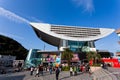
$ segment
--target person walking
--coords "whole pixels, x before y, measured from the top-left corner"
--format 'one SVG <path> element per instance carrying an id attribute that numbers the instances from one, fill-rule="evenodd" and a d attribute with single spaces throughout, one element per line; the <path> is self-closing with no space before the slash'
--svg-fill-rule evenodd
<path id="1" fill-rule="evenodd" d="M 39 72 L 43 77 L 43 66 L 41 65 L 39 65 Z"/>
<path id="2" fill-rule="evenodd" d="M 22 69 L 22 63 L 23 62 L 19 61 L 18 66 L 18 71 L 21 71 Z"/>
<path id="3" fill-rule="evenodd" d="M 74 69 L 74 76 L 78 75 L 77 74 L 77 68 L 75 64 L 73 71 Z"/>
<path id="4" fill-rule="evenodd" d="M 56 67 L 56 80 L 58 80 L 59 75 L 60 71 L 58 67 Z"/>
<path id="5" fill-rule="evenodd" d="M 73 76 L 73 69 L 71 65 L 70 70 L 70 76 Z"/>
<path id="6" fill-rule="evenodd" d="M 36 67 L 36 72 L 35 77 L 38 76 L 39 78 L 39 67 L 40 66 Z"/>
<path id="7" fill-rule="evenodd" d="M 34 68 L 35 67 L 31 66 L 30 71 L 30 75 L 33 75 Z"/>
<path id="8" fill-rule="evenodd" d="M 53 65 L 52 62 L 50 62 L 49 69 L 50 74 L 52 74 L 53 69 Z"/>
<path id="9" fill-rule="evenodd" d="M 49 69 L 50 74 L 52 74 L 52 66 L 50 64 Z"/>

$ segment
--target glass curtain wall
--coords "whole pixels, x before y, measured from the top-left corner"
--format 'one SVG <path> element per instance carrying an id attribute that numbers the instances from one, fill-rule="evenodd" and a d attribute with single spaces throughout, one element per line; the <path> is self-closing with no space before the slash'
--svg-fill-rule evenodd
<path id="1" fill-rule="evenodd" d="M 41 50 L 35 49 L 31 49 L 31 51 L 30 49 L 26 59 L 25 64 L 25 68 L 30 68 L 31 66 L 35 67 L 41 64 L 44 66 L 47 66 L 51 64 L 54 66 L 57 64 L 60 64 L 61 60 L 61 56 L 59 51 L 53 52 L 55 51 L 51 52 L 53 51 L 49 52 L 50 51 L 46 52 L 45 51 L 43 52 L 39 51 Z"/>
<path id="2" fill-rule="evenodd" d="M 85 41 L 87 42 L 79 41 L 68 41 L 68 46 L 70 49 L 71 50 L 74 52 L 85 52 L 89 51 L 89 44 L 88 43 L 90 42 Z"/>
<path id="3" fill-rule="evenodd" d="M 41 64 L 42 60 L 41 57 L 42 59 L 42 55 L 37 53 L 38 49 L 31 49 L 31 51 L 30 49 L 25 62 L 25 67 L 28 68 L 32 66 L 36 67 L 37 66 L 40 64 Z"/>

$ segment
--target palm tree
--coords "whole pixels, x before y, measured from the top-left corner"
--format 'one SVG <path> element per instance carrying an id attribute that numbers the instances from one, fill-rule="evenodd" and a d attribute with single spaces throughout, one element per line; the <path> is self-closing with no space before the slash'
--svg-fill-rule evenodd
<path id="1" fill-rule="evenodd" d="M 100 54 L 97 54 L 97 52 L 93 52 L 91 51 L 87 53 L 87 57 L 88 61 L 93 60 L 93 65 L 97 63 L 98 65 L 98 60 L 99 62 L 101 58 Z"/>
<path id="2" fill-rule="evenodd" d="M 72 60 L 73 56 L 73 52 L 68 48 L 64 49 L 64 51 L 62 53 L 62 57 L 61 55 L 62 60 L 67 60 L 68 66 L 70 65 L 70 61 Z"/>

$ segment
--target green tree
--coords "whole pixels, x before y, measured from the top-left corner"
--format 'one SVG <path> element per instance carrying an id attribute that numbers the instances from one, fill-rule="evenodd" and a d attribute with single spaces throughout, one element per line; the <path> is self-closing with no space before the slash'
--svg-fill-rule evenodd
<path id="1" fill-rule="evenodd" d="M 64 51 L 62 53 L 62 57 L 61 55 L 62 60 L 67 60 L 68 66 L 70 65 L 70 61 L 72 60 L 73 56 L 73 52 L 68 48 L 64 49 Z"/>
<path id="2" fill-rule="evenodd" d="M 13 39 L 5 36 L 0 35 L 0 55 L 9 55 L 16 56 L 16 59 L 20 60 L 18 59 L 24 59 L 25 61 L 28 51 L 27 49 L 26 49 L 19 43 Z"/>
<path id="3" fill-rule="evenodd" d="M 95 52 L 91 51 L 87 53 L 87 57 L 88 61 L 93 60 L 93 65 L 96 64 L 98 64 L 101 59 L 100 53 L 99 55 L 97 52 Z"/>

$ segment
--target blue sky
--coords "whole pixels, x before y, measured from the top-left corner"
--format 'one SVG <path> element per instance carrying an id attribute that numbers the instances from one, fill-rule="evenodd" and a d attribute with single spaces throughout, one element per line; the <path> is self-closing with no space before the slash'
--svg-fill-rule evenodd
<path id="1" fill-rule="evenodd" d="M 42 41 L 38 38 L 32 28 L 29 24 L 29 22 L 42 22 L 46 23 L 55 24 L 66 25 L 91 27 L 100 28 L 109 28 L 118 29 L 120 25 L 120 0 L 0 0 L 0 34 L 3 35 L 10 37 L 22 44 L 24 47 L 28 49 L 35 48 L 43 50 L 45 44 L 45 49 L 48 50 L 57 50 L 57 48 Z M 101 39 L 94 44 L 96 44 L 96 48 L 102 50 L 108 50 L 112 52 L 115 52 L 120 49 L 120 45 L 118 45 L 118 36 L 115 34 L 117 33 L 114 33 L 110 35 L 102 39 Z"/>

